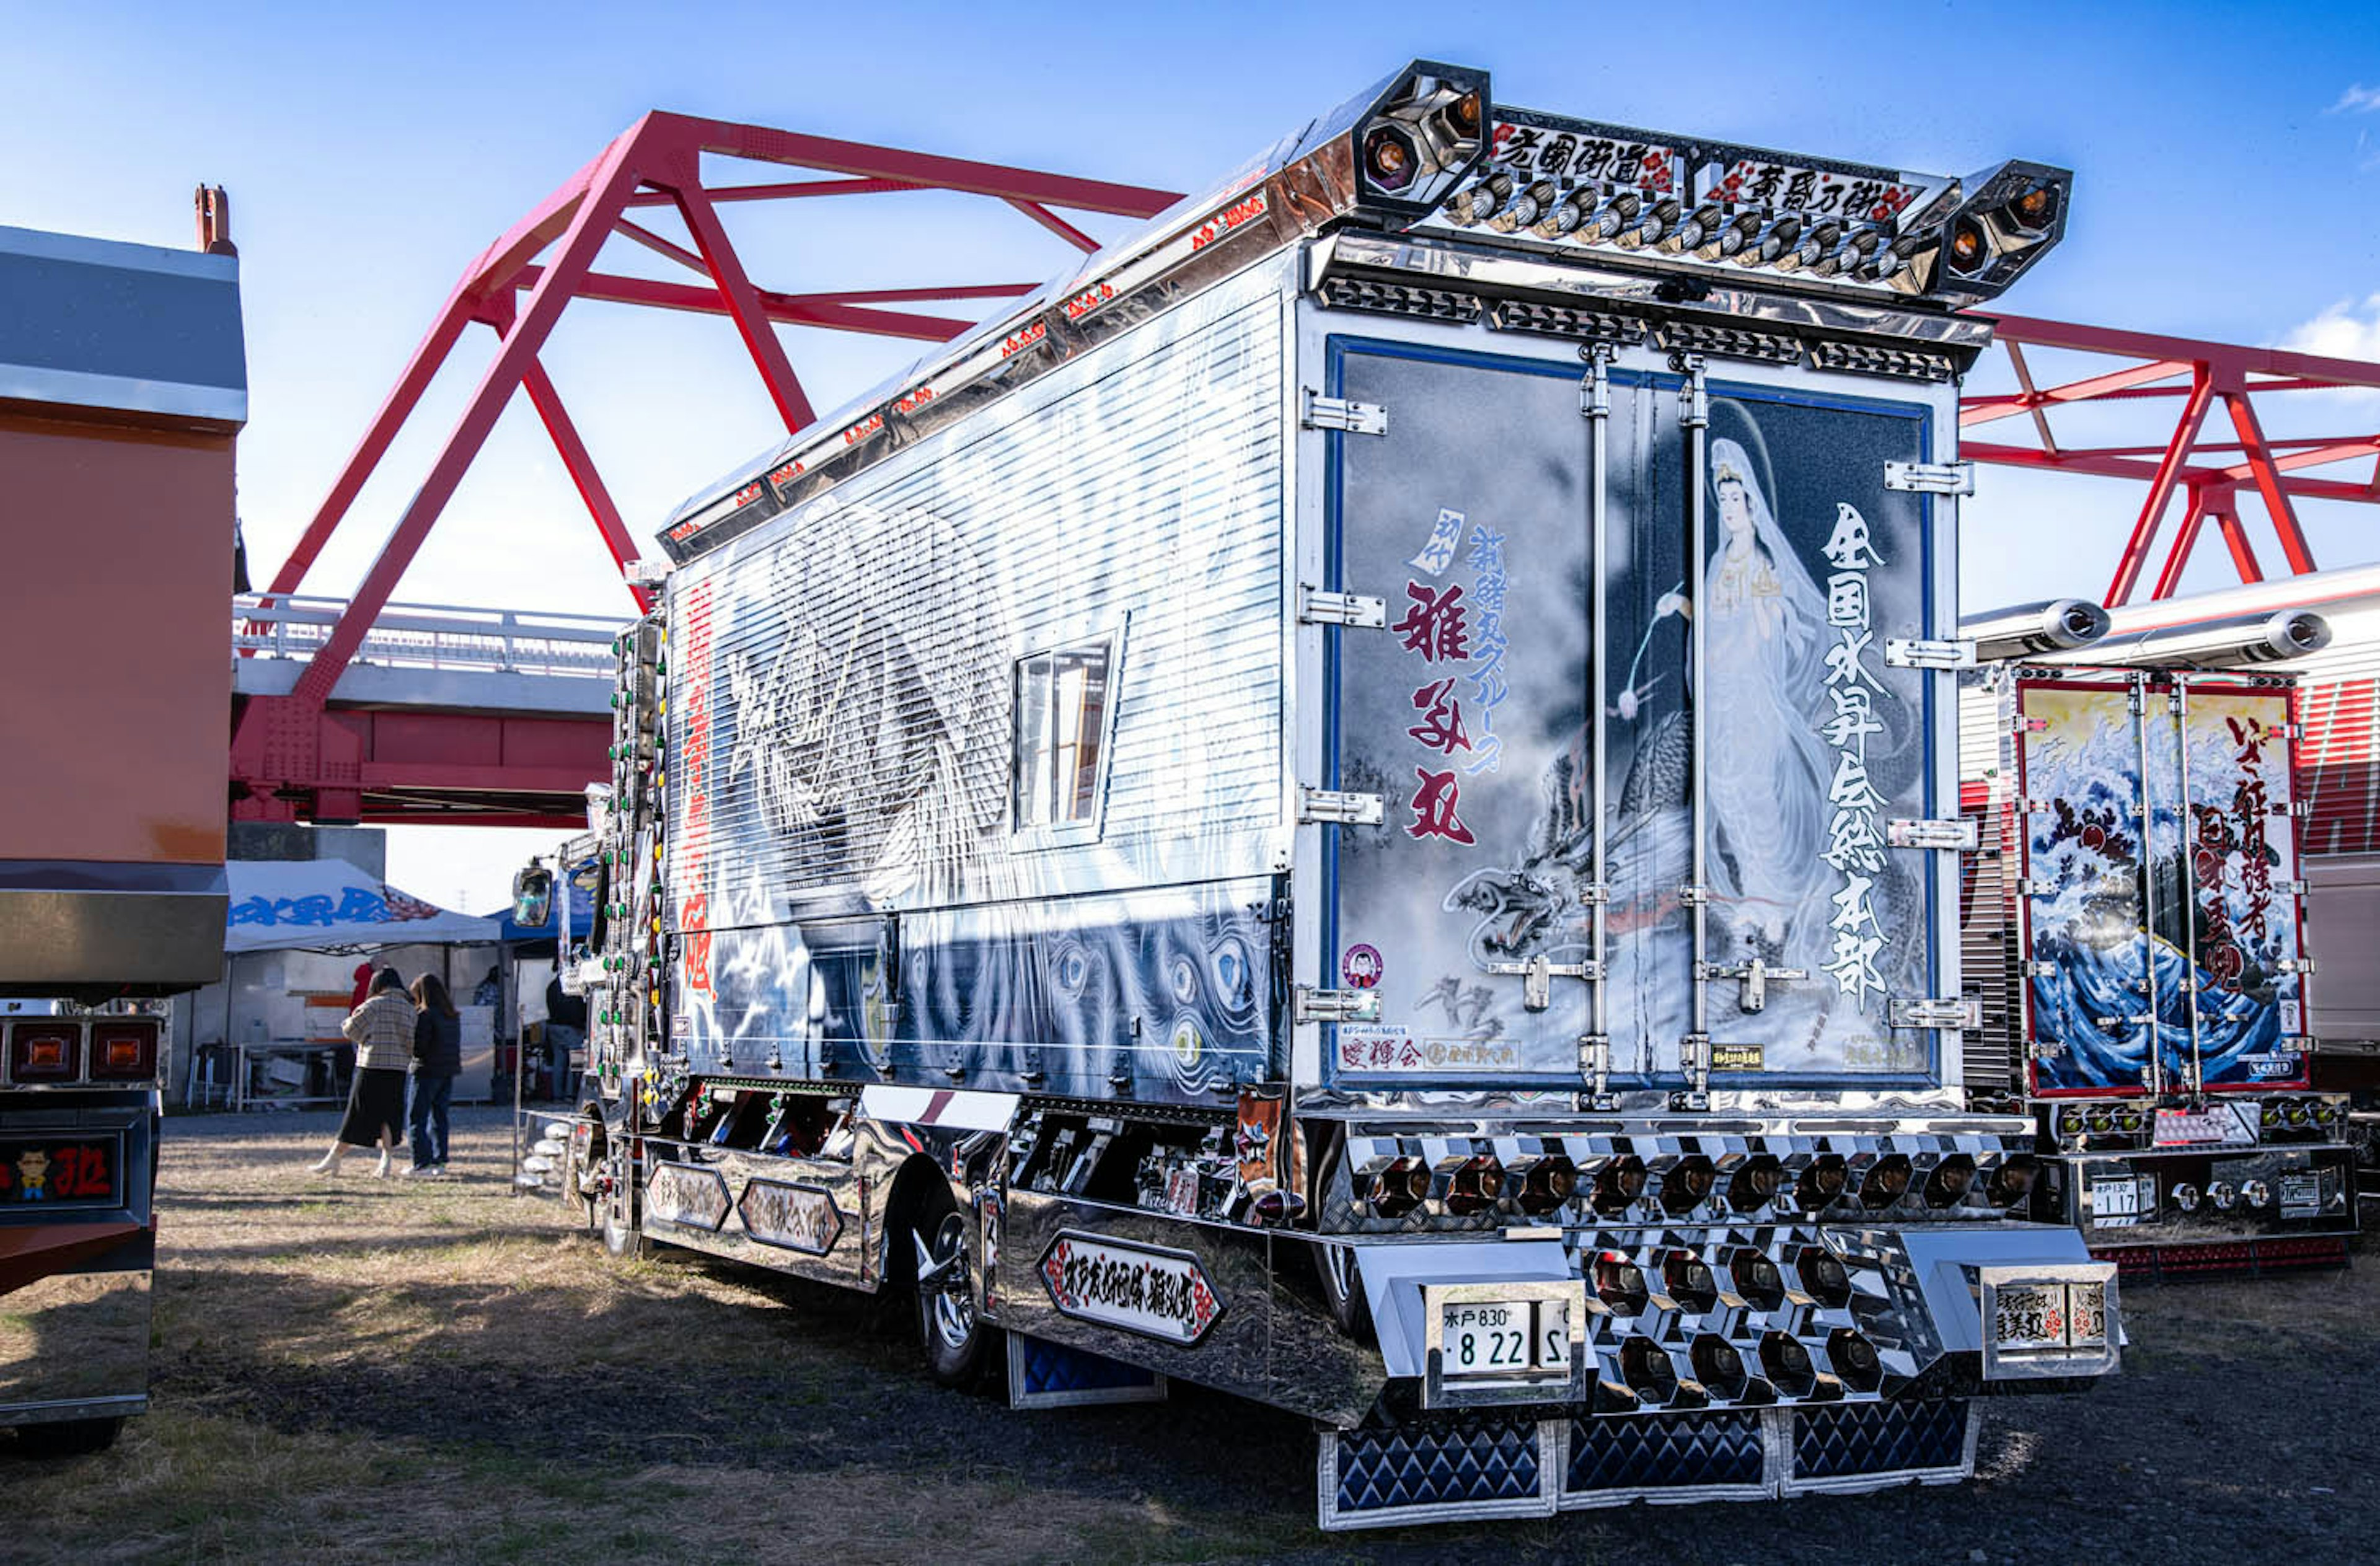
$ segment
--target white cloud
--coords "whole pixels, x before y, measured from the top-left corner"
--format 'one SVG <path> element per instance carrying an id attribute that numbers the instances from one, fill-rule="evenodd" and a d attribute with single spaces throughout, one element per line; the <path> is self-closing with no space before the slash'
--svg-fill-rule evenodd
<path id="1" fill-rule="evenodd" d="M 2280 344 L 2285 348 L 2330 357 L 2380 361 L 2380 293 L 2374 293 L 2359 303 L 2351 299 L 2338 301 L 2288 334 Z"/>
<path id="2" fill-rule="evenodd" d="M 2338 100 L 2325 112 L 2333 114 L 2347 113 L 2360 114 L 2380 112 L 2380 86 L 2366 86 L 2359 82 L 2348 88 Z"/>

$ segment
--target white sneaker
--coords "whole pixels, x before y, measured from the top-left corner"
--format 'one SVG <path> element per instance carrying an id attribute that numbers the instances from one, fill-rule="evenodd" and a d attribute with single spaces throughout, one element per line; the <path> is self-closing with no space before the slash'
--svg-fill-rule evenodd
<path id="1" fill-rule="evenodd" d="M 380 1156 L 374 1177 L 384 1180 L 390 1177 L 393 1166 L 393 1161 L 390 1155 L 384 1152 Z"/>
<path id="2" fill-rule="evenodd" d="M 438 1171 L 434 1165 L 408 1165 L 402 1172 L 407 1178 L 424 1178 L 435 1175 Z"/>
<path id="3" fill-rule="evenodd" d="M 342 1160 L 341 1156 L 337 1151 L 334 1151 L 309 1167 L 309 1171 L 313 1173 L 335 1175 L 338 1171 Z"/>

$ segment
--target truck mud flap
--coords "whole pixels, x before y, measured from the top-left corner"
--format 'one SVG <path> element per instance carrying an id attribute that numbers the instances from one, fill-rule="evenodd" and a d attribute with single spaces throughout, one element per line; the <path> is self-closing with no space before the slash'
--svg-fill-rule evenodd
<path id="1" fill-rule="evenodd" d="M 1550 1515 L 1556 1508 L 1558 1425 L 1527 1417 L 1482 1414 L 1395 1422 L 1377 1414 L 1355 1429 L 1321 1431 L 1318 1466 L 1318 1516 L 1321 1528 L 1335 1531 L 1447 1520 Z"/>
<path id="2" fill-rule="evenodd" d="M 1168 1396 L 1168 1379 L 1160 1374 L 1086 1351 L 1013 1331 L 1007 1334 L 1007 1378 L 1009 1407 L 1020 1409 L 1161 1402 Z"/>
<path id="3" fill-rule="evenodd" d="M 1334 1531 L 1442 1521 L 1535 1515 L 1630 1504 L 1767 1499 L 1813 1493 L 1855 1493 L 1905 1485 L 1958 1483 L 1973 1474 L 1979 1423 L 1968 1399 L 1953 1399 L 1553 1420 L 1488 1414 L 1390 1423 L 1378 1417 L 1353 1430 L 1321 1432 L 1318 1495 L 1319 1525 Z"/>

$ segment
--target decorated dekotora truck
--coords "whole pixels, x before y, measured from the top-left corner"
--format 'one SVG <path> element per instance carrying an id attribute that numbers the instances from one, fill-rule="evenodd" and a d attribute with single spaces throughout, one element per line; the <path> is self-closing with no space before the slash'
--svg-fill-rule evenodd
<path id="1" fill-rule="evenodd" d="M 2123 1276 L 2169 1277 L 2344 1267 L 2358 1215 L 2346 1095 L 2313 1092 L 2306 866 L 2300 840 L 2308 811 L 2297 677 L 2265 671 L 2320 652 L 2330 634 L 2320 613 L 2291 608 L 2188 624 L 2185 604 L 2156 604 L 2176 625 L 2055 648 L 1970 673 L 1962 690 L 1962 802 L 1979 839 L 1961 892 L 1965 980 L 1985 1021 L 1964 1039 L 1966 1086 L 1976 1107 L 2021 1109 L 2036 1120 L 2042 1160 L 2033 1200 L 2036 1218 L 2076 1224 L 2095 1255 L 2118 1263 Z"/>
<path id="2" fill-rule="evenodd" d="M 1979 1394 L 2071 1387 L 2118 1363 L 2115 1275 L 2068 1226 L 2030 1223 L 2031 1123 L 1965 1107 L 1957 942 L 1956 616 L 1956 385 L 1990 328 L 1956 310 L 1991 297 L 2056 243 L 2070 176 L 2018 162 L 1963 181 L 1628 129 L 1496 104 L 1485 72 L 1419 63 L 1287 140 L 1254 165 L 687 504 L 661 534 L 673 565 L 657 611 L 625 633 L 591 985 L 589 1099 L 542 1156 L 616 1246 L 655 1240 L 914 1301 L 925 1356 L 953 1383 L 997 1369 L 1020 1404 L 1150 1396 L 1179 1377 L 1312 1418 L 1325 1526 L 1538 1512 L 1639 1499 L 1747 1498 L 1955 1479 L 1971 1471 Z"/>

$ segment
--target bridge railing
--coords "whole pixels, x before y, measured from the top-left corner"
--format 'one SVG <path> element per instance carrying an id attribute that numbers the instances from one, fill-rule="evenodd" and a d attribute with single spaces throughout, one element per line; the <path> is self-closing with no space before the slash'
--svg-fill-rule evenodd
<path id="1" fill-rule="evenodd" d="M 390 602 L 368 632 L 353 662 L 382 666 L 605 678 L 614 670 L 612 644 L 625 620 L 601 616 Z M 301 595 L 241 594 L 234 597 L 232 622 L 233 657 L 310 660 L 348 609 L 347 600 Z"/>

